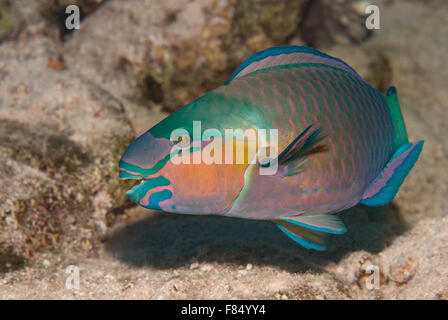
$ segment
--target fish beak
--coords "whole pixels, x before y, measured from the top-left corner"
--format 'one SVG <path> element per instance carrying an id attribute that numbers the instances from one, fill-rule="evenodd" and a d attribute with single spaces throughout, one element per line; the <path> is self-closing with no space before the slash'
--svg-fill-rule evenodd
<path id="1" fill-rule="evenodd" d="M 127 191 L 126 190 L 126 195 L 127 195 L 129 199 L 134 200 L 132 201 L 137 202 L 140 200 L 139 193 L 141 192 L 139 192 L 143 186 L 145 182 L 146 181 L 142 180 L 138 183 L 132 187 L 132 188 Z"/>
<path id="2" fill-rule="evenodd" d="M 158 176 L 150 179 L 142 179 L 139 184 L 136 185 L 126 192 L 127 197 L 131 200 L 147 208 L 152 209 L 159 209 L 160 211 L 159 203 L 168 199 L 172 197 L 173 194 L 169 187 L 170 182 L 162 176 Z"/>
<path id="3" fill-rule="evenodd" d="M 120 179 L 130 179 L 141 180 L 156 173 L 163 164 L 163 160 L 170 152 L 173 145 L 170 140 L 163 138 L 157 138 L 153 136 L 149 130 L 131 143 L 126 150 L 120 160 L 119 167 L 119 173 Z"/>
<path id="4" fill-rule="evenodd" d="M 158 138 L 153 136 L 149 130 L 131 143 L 124 153 L 119 163 L 119 175 L 120 179 L 126 179 L 136 180 L 139 182 L 127 192 L 128 198 L 141 205 L 148 208 L 158 208 L 158 203 L 172 197 L 171 191 L 167 190 L 157 191 L 158 187 L 166 186 L 170 184 L 168 180 L 160 176 L 159 172 L 168 160 L 173 144 L 169 139 L 163 138 Z M 157 190 L 156 194 L 152 196 L 153 189 Z"/>
<path id="5" fill-rule="evenodd" d="M 120 169 L 119 174 L 119 178 L 123 180 L 132 179 L 139 180 L 143 180 L 144 177 L 140 175 L 133 174 L 121 168 Z"/>

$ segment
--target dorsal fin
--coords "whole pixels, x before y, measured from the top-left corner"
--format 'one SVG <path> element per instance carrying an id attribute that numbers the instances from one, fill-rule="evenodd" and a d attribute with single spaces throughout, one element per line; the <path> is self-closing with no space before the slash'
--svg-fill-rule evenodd
<path id="1" fill-rule="evenodd" d="M 390 112 L 394 131 L 394 140 L 393 144 L 394 148 L 394 153 L 400 147 L 408 143 L 408 140 L 406 128 L 400 106 L 398 101 L 397 92 L 396 88 L 394 86 L 390 86 L 385 97 Z"/>
<path id="2" fill-rule="evenodd" d="M 273 47 L 256 53 L 241 64 L 235 71 L 227 83 L 230 83 L 232 80 L 253 72 L 257 70 L 283 65 L 302 63 L 321 63 L 343 69 L 359 77 L 359 75 L 347 64 L 341 60 L 330 56 L 315 49 L 310 47 L 300 46 L 281 46 L 277 47 Z"/>

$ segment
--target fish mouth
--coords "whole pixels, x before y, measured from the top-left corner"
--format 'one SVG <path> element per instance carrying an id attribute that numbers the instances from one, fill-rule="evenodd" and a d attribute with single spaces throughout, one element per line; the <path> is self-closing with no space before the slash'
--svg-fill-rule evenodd
<path id="1" fill-rule="evenodd" d="M 173 193 L 170 184 L 169 180 L 168 180 L 162 176 L 151 177 L 137 176 L 130 178 L 131 179 L 138 180 L 139 182 L 126 192 L 127 197 L 134 202 L 144 207 L 151 209 L 157 209 L 161 210 L 158 204 L 172 197 Z"/>
<path id="2" fill-rule="evenodd" d="M 151 209 L 160 209 L 160 203 L 172 197 L 173 195 L 172 187 L 170 186 L 170 181 L 164 177 L 155 173 L 157 172 L 142 172 L 133 169 L 136 167 L 128 165 L 125 161 L 120 161 L 119 170 L 119 176 L 121 180 L 137 180 L 134 186 L 126 192 L 127 197 L 134 202 L 144 207 Z"/>
<path id="3" fill-rule="evenodd" d="M 140 174 L 137 174 L 133 172 L 126 170 L 122 168 L 119 168 L 119 178 L 122 180 L 131 180 L 129 179 L 137 180 L 141 180 L 145 178 L 146 177 Z"/>
<path id="4" fill-rule="evenodd" d="M 157 178 L 150 177 L 138 176 L 139 177 L 134 177 L 129 179 L 137 180 L 135 185 L 130 189 L 126 192 L 127 197 L 133 201 L 137 203 L 140 203 L 140 201 L 145 195 L 148 191 L 154 188 L 154 184 L 157 180 Z"/>
<path id="5" fill-rule="evenodd" d="M 146 180 L 140 179 L 139 178 L 140 182 L 135 184 L 132 188 L 126 191 L 126 194 L 130 199 L 136 201 L 134 202 L 138 202 L 140 199 L 139 200 L 140 189 L 141 191 L 143 187 L 144 189 L 144 184 L 148 181 Z"/>
<path id="6" fill-rule="evenodd" d="M 119 173 L 120 180 L 137 180 L 133 187 L 127 191 L 126 192 L 127 196 L 132 199 L 132 198 L 136 197 L 131 195 L 137 195 L 145 183 L 151 180 L 153 178 L 149 177 L 148 177 L 128 171 L 124 169 L 120 168 Z"/>

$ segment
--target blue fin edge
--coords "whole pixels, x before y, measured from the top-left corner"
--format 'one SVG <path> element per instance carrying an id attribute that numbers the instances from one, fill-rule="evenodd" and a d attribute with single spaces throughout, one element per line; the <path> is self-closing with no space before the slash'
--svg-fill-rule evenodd
<path id="1" fill-rule="evenodd" d="M 334 234 L 343 234 L 348 231 L 347 230 L 345 227 L 344 230 L 340 231 L 337 231 L 325 228 L 320 228 L 306 224 L 298 222 L 298 221 L 287 219 L 282 219 L 285 221 L 289 223 L 297 225 L 303 227 L 313 230 L 327 233 Z"/>
<path id="2" fill-rule="evenodd" d="M 276 47 L 272 47 L 254 54 L 242 63 L 234 72 L 230 78 L 226 83 L 227 84 L 231 82 L 238 74 L 248 66 L 254 62 L 259 61 L 265 58 L 270 56 L 274 56 L 282 54 L 288 54 L 298 52 L 308 53 L 338 61 L 342 63 L 346 66 L 351 70 L 356 73 L 353 68 L 351 68 L 348 64 L 341 60 L 337 58 L 330 56 L 315 49 L 310 47 L 302 46 L 280 46 Z"/>
<path id="3" fill-rule="evenodd" d="M 292 233 L 284 228 L 278 224 L 276 224 L 279 229 L 283 232 L 290 238 L 294 241 L 298 243 L 307 249 L 313 249 L 319 251 L 326 251 L 326 248 L 317 244 L 314 243 L 306 240 Z"/>

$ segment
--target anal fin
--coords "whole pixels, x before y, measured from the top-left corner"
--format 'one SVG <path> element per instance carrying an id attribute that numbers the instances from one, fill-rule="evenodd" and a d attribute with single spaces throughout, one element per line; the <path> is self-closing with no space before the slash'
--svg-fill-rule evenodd
<path id="1" fill-rule="evenodd" d="M 302 215 L 290 217 L 283 219 L 284 221 L 298 225 L 307 228 L 322 232 L 330 233 L 335 234 L 344 234 L 347 230 L 343 222 L 337 215 L 333 214 L 318 214 L 316 215 Z"/>
<path id="2" fill-rule="evenodd" d="M 294 216 L 275 221 L 278 227 L 293 240 L 297 242 L 308 249 L 314 249 L 320 251 L 325 251 L 325 239 L 328 233 L 335 234 L 341 234 L 346 232 L 347 230 L 342 220 L 336 214 L 319 214 L 317 215 L 302 215 Z"/>
<path id="3" fill-rule="evenodd" d="M 308 249 L 313 249 L 319 251 L 326 251 L 325 241 L 326 242 L 327 233 L 310 229 L 282 220 L 274 221 L 278 227 L 290 238 L 304 247 Z"/>

